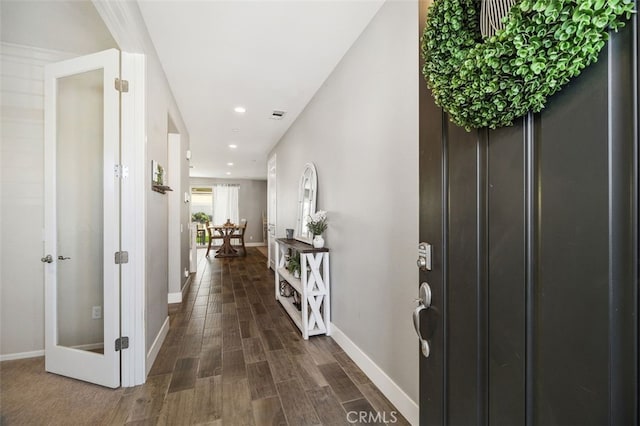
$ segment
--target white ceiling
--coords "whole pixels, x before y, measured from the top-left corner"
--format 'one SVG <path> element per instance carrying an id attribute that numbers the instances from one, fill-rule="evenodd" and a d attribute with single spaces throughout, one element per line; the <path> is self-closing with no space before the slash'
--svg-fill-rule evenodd
<path id="1" fill-rule="evenodd" d="M 192 155 L 190 176 L 202 177 L 266 179 L 266 156 L 293 122 L 379 9 L 384 0 L 362 0 L 216 1 L 210 0 L 152 1 L 138 0 L 139 6 L 189 132 Z M 287 111 L 282 121 L 269 119 L 273 110 Z M 246 113 L 240 114 L 233 111 L 236 106 L 246 107 Z M 237 150 L 229 149 L 228 144 L 238 144 Z"/>

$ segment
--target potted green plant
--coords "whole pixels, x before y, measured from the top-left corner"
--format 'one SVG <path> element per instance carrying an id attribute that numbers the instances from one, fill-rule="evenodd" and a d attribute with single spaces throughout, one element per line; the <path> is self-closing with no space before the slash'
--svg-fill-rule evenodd
<path id="1" fill-rule="evenodd" d="M 205 213 L 200 211 L 192 214 L 192 222 L 196 222 L 202 224 L 207 223 L 205 222 L 210 221 L 210 216 Z"/>
<path id="2" fill-rule="evenodd" d="M 324 247 L 324 240 L 322 236 L 323 232 L 327 229 L 327 216 L 326 211 L 321 210 L 308 217 L 307 226 L 308 230 L 313 234 L 313 239 L 312 243 L 315 248 L 320 248 Z"/>
<path id="3" fill-rule="evenodd" d="M 288 261 L 287 262 L 286 268 L 289 272 L 293 274 L 295 278 L 300 278 L 301 267 L 300 258 L 300 254 L 296 251 L 295 254 L 289 257 Z"/>

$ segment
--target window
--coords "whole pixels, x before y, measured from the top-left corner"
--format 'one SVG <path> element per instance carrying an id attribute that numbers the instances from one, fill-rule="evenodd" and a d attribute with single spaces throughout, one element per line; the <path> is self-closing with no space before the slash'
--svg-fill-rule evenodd
<path id="1" fill-rule="evenodd" d="M 213 223 L 217 225 L 223 224 L 228 220 L 235 224 L 239 223 L 239 212 L 238 203 L 239 185 L 227 184 L 216 184 L 213 188 Z"/>
<path id="2" fill-rule="evenodd" d="M 204 223 L 205 220 L 212 221 L 213 213 L 213 196 L 211 187 L 201 187 L 195 188 L 195 186 L 192 190 L 191 203 L 192 221 L 196 221 Z M 202 213 L 206 214 L 207 219 L 202 218 Z"/>

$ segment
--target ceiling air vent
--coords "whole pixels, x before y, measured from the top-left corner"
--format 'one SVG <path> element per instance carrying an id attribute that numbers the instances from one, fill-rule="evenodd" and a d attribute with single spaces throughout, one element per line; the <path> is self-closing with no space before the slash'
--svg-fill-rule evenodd
<path id="1" fill-rule="evenodd" d="M 284 116 L 287 113 L 284 111 L 274 110 L 269 118 L 275 120 L 281 120 Z"/>

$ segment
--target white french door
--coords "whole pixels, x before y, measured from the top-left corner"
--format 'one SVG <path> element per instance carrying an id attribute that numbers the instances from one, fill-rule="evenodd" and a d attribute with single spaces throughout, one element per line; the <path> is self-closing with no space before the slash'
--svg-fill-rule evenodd
<path id="1" fill-rule="evenodd" d="M 114 257 L 120 246 L 120 184 L 113 168 L 120 163 L 119 137 L 120 92 L 115 89 L 115 80 L 119 75 L 119 50 L 112 49 L 105 51 L 45 66 L 45 256 L 42 260 L 45 264 L 45 363 L 47 371 L 113 388 L 120 386 L 120 353 L 115 350 L 115 342 L 120 334 L 120 266 L 115 264 Z"/>
<path id="2" fill-rule="evenodd" d="M 277 245 L 275 241 L 276 237 L 277 213 L 277 204 L 276 189 L 277 185 L 276 176 L 276 153 L 268 160 L 268 206 L 267 210 L 268 234 L 268 266 L 272 268 L 275 272 L 276 267 L 275 263 L 276 253 L 278 249 Z"/>

